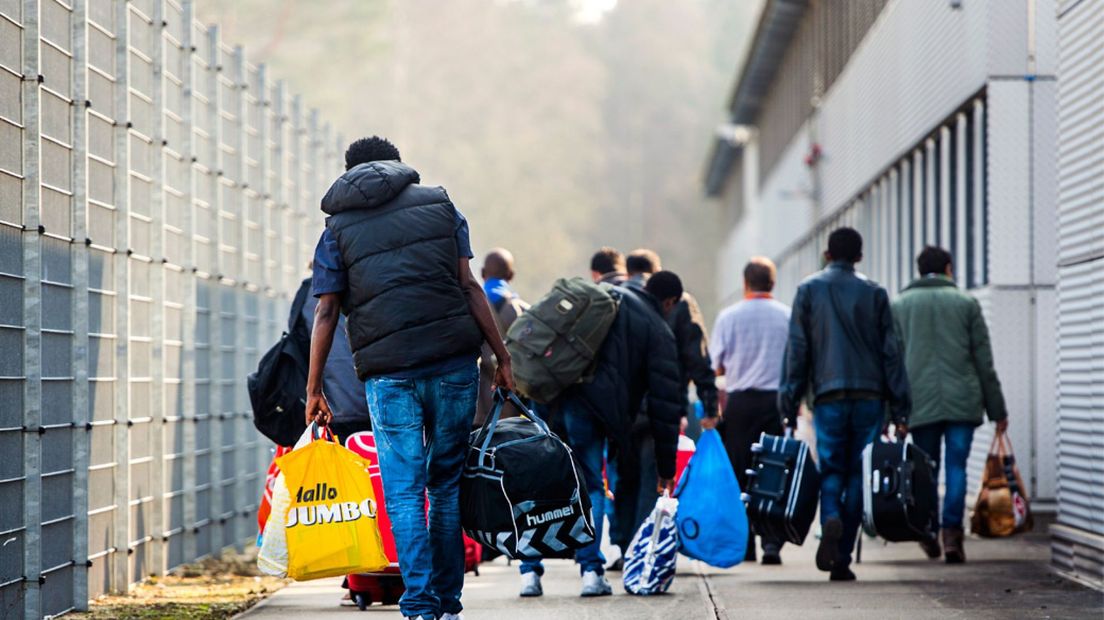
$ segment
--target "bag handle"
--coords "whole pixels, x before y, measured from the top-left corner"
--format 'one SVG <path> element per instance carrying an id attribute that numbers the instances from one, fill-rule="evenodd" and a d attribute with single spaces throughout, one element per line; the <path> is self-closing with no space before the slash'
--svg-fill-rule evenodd
<path id="1" fill-rule="evenodd" d="M 534 422 L 545 435 L 551 434 L 546 422 L 537 415 L 513 392 L 501 387 L 496 387 L 493 397 L 494 405 L 481 430 L 484 434 L 484 439 L 479 452 L 479 463 L 482 464 L 500 419 L 503 406 L 508 400 L 516 407 L 529 419 Z"/>

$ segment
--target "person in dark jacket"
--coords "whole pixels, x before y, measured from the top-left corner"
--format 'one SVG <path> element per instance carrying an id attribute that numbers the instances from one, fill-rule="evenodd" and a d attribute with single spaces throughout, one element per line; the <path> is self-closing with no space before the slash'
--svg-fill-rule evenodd
<path id="1" fill-rule="evenodd" d="M 670 308 L 665 310 L 664 316 L 675 337 L 680 373 L 680 395 L 682 399 L 683 423 L 697 417 L 690 408 L 686 388 L 692 379 L 703 409 L 702 428 L 715 428 L 719 419 L 718 391 L 716 387 L 716 379 L 709 353 L 705 324 L 696 299 L 685 290 Z M 657 497 L 651 490 L 649 476 L 654 470 L 651 460 L 655 455 L 645 415 L 639 415 L 633 425 L 632 442 L 641 462 L 642 482 L 636 510 L 630 515 L 620 515 L 617 526 L 611 530 L 611 534 L 619 534 L 622 526 L 629 528 L 621 537 L 627 546 L 636 530 L 652 511 Z M 639 292 L 645 291 L 653 275 L 661 271 L 661 258 L 653 250 L 642 248 L 630 253 L 624 260 L 628 277 L 625 286 Z M 617 569 L 623 561 L 619 559 L 612 567 Z"/>
<path id="2" fill-rule="evenodd" d="M 679 378 L 674 337 L 663 320 L 664 306 L 652 296 L 614 285 L 609 290 L 619 301 L 618 313 L 597 355 L 593 381 L 570 386 L 548 406 L 562 419 L 567 441 L 578 459 L 596 517 L 597 539 L 592 545 L 576 551 L 575 559 L 583 576 L 582 596 L 610 595 L 613 591 L 604 576 L 605 559 L 600 548 L 602 522 L 600 512 L 604 497 L 602 473 L 604 449 L 608 441 L 610 450 L 618 454 L 618 468 L 624 467 L 614 489 L 617 516 L 632 514 L 641 483 L 638 460 L 630 448 L 629 432 L 633 419 L 646 400 L 649 427 L 655 446 L 655 468 L 659 489 L 673 489 L 682 398 L 679 394 Z M 539 581 L 544 569 L 538 561 L 522 562 L 522 596 L 539 596 L 543 592 Z M 627 541 L 614 540 L 614 544 L 627 544 Z"/>
<path id="3" fill-rule="evenodd" d="M 590 267 L 592 280 L 596 283 L 605 283 L 619 285 L 624 283 L 626 279 L 625 266 L 625 258 L 619 251 L 611 247 L 606 246 L 599 249 L 592 257 Z"/>
<path id="4" fill-rule="evenodd" d="M 862 237 L 857 231 L 846 227 L 831 232 L 825 257 L 829 266 L 801 282 L 794 299 L 778 397 L 779 411 L 788 425 L 795 428 L 799 405 L 809 390 L 813 397 L 818 459 L 822 477 L 820 516 L 823 534 L 816 556 L 817 568 L 829 572 L 832 581 L 848 581 L 856 579 L 849 567 L 861 519 L 862 507 L 861 452 L 874 440 L 883 426 L 885 401 L 889 404 L 899 439 L 907 436 L 910 407 L 910 392 L 900 342 L 896 334 L 887 291 L 855 271 L 855 264 L 862 259 Z"/>
<path id="5" fill-rule="evenodd" d="M 513 389 L 510 361 L 485 294 L 469 268 L 471 252 L 467 223 L 442 188 L 420 185 L 418 172 L 401 162 L 398 150 L 387 140 L 375 136 L 355 141 L 345 153 L 346 169 L 322 199 L 322 210 L 329 216 L 315 252 L 313 287 L 318 300 L 313 331 L 306 409 L 307 422 L 331 423 L 332 412 L 323 390 L 323 371 L 340 314 L 346 315 L 349 342 L 357 375 L 365 385 L 389 515 L 406 587 L 399 605 L 404 617 L 428 620 L 459 618 L 464 570 L 464 553 L 460 526 L 459 481 L 476 404 L 478 385 L 477 359 L 482 342 L 488 342 L 498 361 L 495 383 Z"/>
<path id="6" fill-rule="evenodd" d="M 352 353 L 348 343 L 345 317 L 339 316 L 334 341 L 326 361 L 323 377 L 323 389 L 333 414 L 330 426 L 334 433 L 343 440 L 356 433 L 371 430 L 371 422 L 366 400 L 364 396 L 364 384 L 357 378 L 353 362 Z M 311 294 L 313 278 L 303 280 L 298 295 L 304 295 L 304 302 L 299 314 L 308 333 L 313 330 L 314 317 L 318 299 Z"/>
<path id="7" fill-rule="evenodd" d="M 698 398 L 703 406 L 707 429 L 715 427 L 719 413 L 718 394 L 716 379 L 709 352 L 707 331 L 704 319 L 697 301 L 689 292 L 683 291 L 682 295 L 670 312 L 666 314 L 666 319 L 675 336 L 678 350 L 681 383 L 684 387 L 693 381 Z M 629 286 L 644 286 L 650 276 L 662 270 L 660 257 L 653 250 L 639 249 L 631 253 L 625 260 Z"/>
<path id="8" fill-rule="evenodd" d="M 979 302 L 954 284 L 951 254 L 942 248 L 928 246 L 923 249 L 916 261 L 920 277 L 909 285 L 891 306 L 903 344 L 913 403 L 909 429 L 916 445 L 940 464 L 941 448 L 945 445 L 945 494 L 941 521 L 945 558 L 948 563 L 965 562 L 963 525 L 967 480 L 966 468 L 975 428 L 983 423 L 983 410 L 1000 434 L 1008 429 L 1008 415 L 1000 383 L 994 366 L 988 331 Z M 938 558 L 941 551 L 937 540 L 931 539 L 920 543 L 930 558 Z"/>

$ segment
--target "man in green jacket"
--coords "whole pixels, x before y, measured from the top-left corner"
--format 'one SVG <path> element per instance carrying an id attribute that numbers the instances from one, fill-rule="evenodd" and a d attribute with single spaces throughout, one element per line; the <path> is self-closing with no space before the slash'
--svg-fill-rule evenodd
<path id="1" fill-rule="evenodd" d="M 952 257 L 948 251 L 928 245 L 916 258 L 920 277 L 909 285 L 892 305 L 898 333 L 903 341 L 907 371 L 912 390 L 912 412 L 910 428 L 915 444 L 939 463 L 941 443 L 945 444 L 945 495 L 941 518 L 943 547 L 947 563 L 964 563 L 963 532 L 966 486 L 966 465 L 975 428 L 983 423 L 983 409 L 999 434 L 1007 429 L 1007 411 L 994 365 L 987 327 L 977 300 L 957 288 L 953 280 Z M 932 540 L 920 543 L 930 558 L 940 556 L 939 542 Z"/>

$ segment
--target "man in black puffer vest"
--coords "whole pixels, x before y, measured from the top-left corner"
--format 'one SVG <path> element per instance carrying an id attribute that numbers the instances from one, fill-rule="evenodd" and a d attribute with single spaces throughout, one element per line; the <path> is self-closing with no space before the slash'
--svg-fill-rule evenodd
<path id="1" fill-rule="evenodd" d="M 405 618 L 459 618 L 464 562 L 459 510 L 459 480 L 476 405 L 479 349 L 485 340 L 499 361 L 494 383 L 513 389 L 510 362 L 485 294 L 470 271 L 471 250 L 467 223 L 441 187 L 420 186 L 418 172 L 401 162 L 398 150 L 389 141 L 373 136 L 354 142 L 346 152 L 346 172 L 335 181 L 321 202 L 328 219 L 315 253 L 313 285 L 318 302 L 313 330 L 306 419 L 329 423 L 333 415 L 322 391 L 322 370 L 332 343 L 339 313 L 346 314 L 348 335 L 358 378 L 364 381 L 384 486 L 384 495 L 406 588 L 399 607 Z M 431 508 L 427 520 L 425 506 L 427 492 Z"/>

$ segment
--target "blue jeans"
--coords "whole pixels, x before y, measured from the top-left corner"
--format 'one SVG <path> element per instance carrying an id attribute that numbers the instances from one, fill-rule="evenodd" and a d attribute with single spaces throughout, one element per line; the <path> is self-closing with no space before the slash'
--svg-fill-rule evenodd
<path id="1" fill-rule="evenodd" d="M 460 523 L 459 482 L 475 410 L 478 386 L 478 367 L 473 363 L 468 367 L 437 376 L 416 379 L 370 378 L 366 383 L 366 393 L 377 447 L 386 506 L 391 522 L 406 590 L 400 601 L 402 616 L 435 618 L 444 613 L 458 613 L 463 609 L 460 600 L 464 577 L 464 553 Z M 429 500 L 428 530 L 425 506 L 427 491 Z"/>
<path id="2" fill-rule="evenodd" d="M 879 400 L 840 400 L 815 405 L 814 417 L 819 465 L 821 471 L 820 518 L 822 525 L 828 518 L 838 518 L 842 521 L 843 531 L 839 544 L 839 566 L 849 566 L 861 522 L 863 506 L 862 450 L 877 437 L 884 420 L 883 402 Z"/>
<path id="3" fill-rule="evenodd" d="M 961 528 L 963 523 L 967 485 L 966 465 L 970 453 L 975 427 L 972 423 L 950 422 L 938 422 L 910 430 L 915 445 L 929 455 L 939 467 L 941 443 L 945 444 L 946 452 L 942 465 L 945 469 L 945 495 L 943 504 L 941 522 L 943 528 Z M 935 476 L 938 481 L 938 468 Z M 937 496 L 933 502 L 939 502 Z"/>
<path id="4" fill-rule="evenodd" d="M 604 516 L 605 496 L 602 475 L 602 469 L 605 451 L 605 434 L 598 421 L 590 412 L 577 401 L 568 398 L 564 400 L 560 411 L 566 430 L 566 442 L 573 452 L 580 466 L 582 476 L 589 495 L 595 530 L 595 541 L 589 545 L 575 550 L 575 561 L 580 567 L 580 574 L 591 570 L 603 575 L 605 558 L 601 550 L 601 544 Z M 523 560 L 520 566 L 521 575 L 532 572 L 543 575 L 543 566 L 539 560 Z"/>

